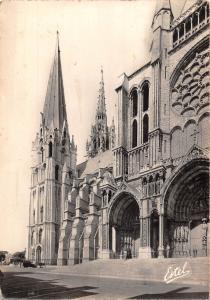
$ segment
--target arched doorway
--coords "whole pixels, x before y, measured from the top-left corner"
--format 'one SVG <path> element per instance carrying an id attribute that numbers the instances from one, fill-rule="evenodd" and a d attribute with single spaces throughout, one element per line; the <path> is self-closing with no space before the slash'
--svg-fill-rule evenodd
<path id="1" fill-rule="evenodd" d="M 139 206 L 135 198 L 129 193 L 124 192 L 118 196 L 114 201 L 113 205 L 111 207 L 109 215 L 109 246 L 110 250 L 112 250 L 114 257 L 118 258 L 123 256 L 126 252 L 130 258 L 137 257 L 138 255 L 140 243 L 140 233 L 139 210 Z"/>
<path id="2" fill-rule="evenodd" d="M 196 159 L 189 162 L 179 169 L 176 175 L 171 182 L 165 196 L 164 205 L 166 219 L 165 228 L 166 228 L 165 235 L 165 242 L 170 250 L 170 256 L 174 257 L 191 256 L 207 256 L 207 233 L 209 217 L 209 180 L 208 159 Z"/>
<path id="3" fill-rule="evenodd" d="M 41 263 L 41 248 L 39 245 L 36 250 L 36 264 L 37 264 Z"/>

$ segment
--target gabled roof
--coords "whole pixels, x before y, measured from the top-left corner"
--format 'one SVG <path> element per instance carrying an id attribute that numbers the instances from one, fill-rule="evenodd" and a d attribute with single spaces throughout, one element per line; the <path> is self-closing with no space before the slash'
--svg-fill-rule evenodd
<path id="1" fill-rule="evenodd" d="M 50 75 L 49 77 L 47 91 L 45 99 L 44 108 L 43 112 L 45 124 L 48 128 L 56 128 L 62 130 L 63 126 L 63 122 L 67 119 L 66 114 L 66 109 L 64 92 L 62 72 L 60 54 L 59 41 L 57 36 L 57 42 L 55 54 L 51 69 Z"/>

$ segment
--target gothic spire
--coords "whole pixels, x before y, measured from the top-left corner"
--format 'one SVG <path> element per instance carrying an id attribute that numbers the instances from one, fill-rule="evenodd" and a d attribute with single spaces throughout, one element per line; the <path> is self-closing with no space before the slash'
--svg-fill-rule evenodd
<path id="1" fill-rule="evenodd" d="M 98 103 L 97 110 L 97 114 L 100 113 L 106 113 L 105 97 L 104 83 L 103 74 L 103 69 L 101 66 L 101 78 L 99 90 Z"/>
<path id="2" fill-rule="evenodd" d="M 49 77 L 47 90 L 46 94 L 44 107 L 43 114 L 45 124 L 48 128 L 52 126 L 57 129 L 62 130 L 63 124 L 66 119 L 67 121 L 66 112 L 65 99 L 64 92 L 62 72 L 61 61 L 60 57 L 59 34 L 57 30 L 57 40 L 55 54 L 51 69 L 50 75 Z"/>

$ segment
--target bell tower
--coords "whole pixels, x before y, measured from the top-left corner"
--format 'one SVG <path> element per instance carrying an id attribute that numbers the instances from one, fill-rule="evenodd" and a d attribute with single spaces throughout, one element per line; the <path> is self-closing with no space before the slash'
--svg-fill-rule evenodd
<path id="1" fill-rule="evenodd" d="M 67 118 L 63 82 L 59 42 L 59 36 L 57 32 L 57 44 L 49 78 L 43 111 L 41 117 L 39 130 L 33 143 L 32 150 L 33 162 L 32 167 L 30 203 L 29 220 L 29 237 L 28 241 L 29 253 L 29 258 L 37 263 L 42 262 L 49 264 L 56 264 L 57 258 L 60 232 L 64 211 L 64 202 L 67 197 L 67 194 L 72 185 L 73 179 L 76 173 L 76 160 L 77 148 L 74 143 L 73 137 L 70 137 Z"/>
<path id="2" fill-rule="evenodd" d="M 152 86 L 151 95 L 154 100 L 153 110 L 150 127 L 152 131 L 153 130 L 160 128 L 164 131 L 168 130 L 169 122 L 169 118 L 168 113 L 169 109 L 168 92 L 169 94 L 168 85 L 168 81 L 169 63 L 168 59 L 169 57 L 168 53 L 171 48 L 171 24 L 173 20 L 173 16 L 170 3 L 170 0 L 156 0 L 156 7 L 152 23 L 153 38 L 151 44 L 151 55 L 152 77 Z"/>

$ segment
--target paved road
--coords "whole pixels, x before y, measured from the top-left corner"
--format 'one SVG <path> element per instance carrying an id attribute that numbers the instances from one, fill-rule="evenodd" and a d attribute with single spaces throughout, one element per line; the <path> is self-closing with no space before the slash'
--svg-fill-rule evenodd
<path id="1" fill-rule="evenodd" d="M 0 278 L 1 286 L 0 299 L 15 299 L 19 298 L 24 299 L 104 299 L 179 299 L 208 299 L 208 287 L 199 285 L 183 285 L 180 283 L 166 284 L 163 282 L 145 282 L 137 280 L 133 280 L 112 278 L 101 278 L 69 275 L 65 274 L 52 274 L 50 270 L 31 269 L 24 269 L 9 267 L 3 267 L 4 276 L 2 281 Z"/>

